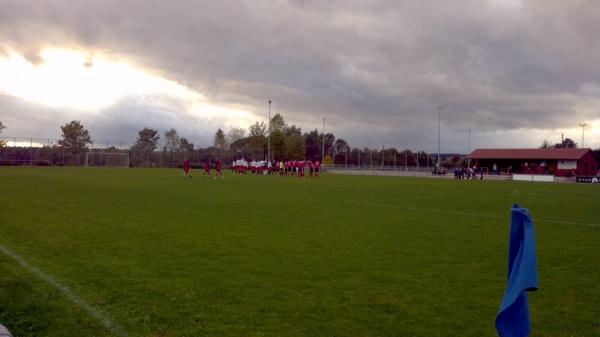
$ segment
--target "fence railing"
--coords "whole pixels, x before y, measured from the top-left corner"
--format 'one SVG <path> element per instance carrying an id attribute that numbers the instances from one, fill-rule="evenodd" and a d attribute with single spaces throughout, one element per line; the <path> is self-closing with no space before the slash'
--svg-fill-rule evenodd
<path id="1" fill-rule="evenodd" d="M 358 170 L 381 171 L 394 171 L 417 172 L 427 172 L 431 173 L 434 167 L 425 165 L 426 166 L 406 165 L 387 165 L 367 164 L 363 165 L 351 164 L 331 164 L 326 166 L 326 170 Z"/>
<path id="2" fill-rule="evenodd" d="M 57 166 L 84 166 L 86 152 L 125 153 L 129 155 L 130 166 L 139 167 L 179 167 L 185 158 L 188 158 L 193 166 L 200 166 L 206 161 L 212 161 L 218 157 L 227 165 L 245 154 L 235 151 L 219 150 L 213 147 L 203 148 L 198 148 L 188 151 L 178 149 L 171 151 L 165 141 L 158 142 L 154 151 L 136 150 L 135 143 L 130 141 L 95 141 L 86 145 L 85 149 L 76 149 L 63 146 L 59 139 L 35 137 L 21 137 L 1 136 L 0 141 L 0 165 Z M 435 157 L 419 151 L 397 153 L 393 155 L 388 154 L 382 156 L 375 150 L 370 153 L 365 151 L 340 153 L 335 154 L 335 164 L 328 165 L 327 169 L 371 170 L 421 172 L 431 172 L 435 165 Z M 447 162 L 449 158 L 445 158 L 444 166 L 450 167 Z M 265 158 L 245 158 L 250 160 L 255 159 L 259 160 Z"/>
<path id="3" fill-rule="evenodd" d="M 23 166 L 81 166 L 85 164 L 85 154 L 89 152 L 128 153 L 131 166 L 150 167 L 175 167 L 181 163 L 186 156 L 195 165 L 199 165 L 203 161 L 210 159 L 211 154 L 206 151 L 198 150 L 187 152 L 179 150 L 170 151 L 165 148 L 166 144 L 159 142 L 154 151 L 136 151 L 133 147 L 134 143 L 121 141 L 108 141 L 92 142 L 82 149 L 72 148 L 62 145 L 58 139 L 48 138 L 39 138 L 9 137 L 0 137 L 0 165 Z"/>

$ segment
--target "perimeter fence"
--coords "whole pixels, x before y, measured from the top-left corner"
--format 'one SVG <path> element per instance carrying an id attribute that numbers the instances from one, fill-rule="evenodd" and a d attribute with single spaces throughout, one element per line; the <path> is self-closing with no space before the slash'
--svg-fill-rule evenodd
<path id="1" fill-rule="evenodd" d="M 214 158 L 220 158 L 226 166 L 236 159 L 244 158 L 248 160 L 264 160 L 267 154 L 266 148 L 262 151 L 238 149 L 234 150 L 225 150 L 214 147 L 199 148 L 190 146 L 186 151 L 179 146 L 170 146 L 167 142 L 159 141 L 153 149 L 143 149 L 129 141 L 95 141 L 80 149 L 63 145 L 59 139 L 34 137 L 11 137 L 5 136 L 0 138 L 0 166 L 84 166 L 86 162 L 86 153 L 127 154 L 129 167 L 179 167 L 185 158 L 189 159 L 193 167 L 201 167 L 205 161 L 214 162 Z M 324 167 L 327 169 L 400 171 L 413 172 L 433 172 L 438 156 L 421 151 L 386 149 L 379 150 L 365 148 L 338 152 L 333 149 L 325 153 Z M 441 165 L 447 169 L 465 163 L 464 155 L 445 154 L 441 156 Z M 299 160 L 307 159 L 323 161 L 321 151 L 316 152 L 309 156 L 307 151 L 307 158 L 289 158 Z M 96 158 L 102 156 L 92 156 Z"/>

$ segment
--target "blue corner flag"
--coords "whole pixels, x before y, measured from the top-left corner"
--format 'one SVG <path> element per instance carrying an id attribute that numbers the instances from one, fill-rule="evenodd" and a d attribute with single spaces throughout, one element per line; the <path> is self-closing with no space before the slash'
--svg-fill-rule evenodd
<path id="1" fill-rule="evenodd" d="M 495 323 L 497 331 L 500 337 L 525 337 L 530 334 L 531 328 L 527 296 L 526 292 L 537 290 L 536 252 L 535 247 L 534 228 L 528 210 L 520 207 L 515 203 L 511 210 L 510 236 L 508 260 L 508 270 L 507 285 Z"/>

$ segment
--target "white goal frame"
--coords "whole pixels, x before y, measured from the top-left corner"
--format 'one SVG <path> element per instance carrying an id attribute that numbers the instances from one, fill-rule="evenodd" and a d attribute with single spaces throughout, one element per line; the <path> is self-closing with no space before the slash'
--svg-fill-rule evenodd
<path id="1" fill-rule="evenodd" d="M 130 160 L 129 153 L 119 152 L 86 152 L 85 156 L 84 167 L 117 167 L 128 168 L 130 165 Z"/>

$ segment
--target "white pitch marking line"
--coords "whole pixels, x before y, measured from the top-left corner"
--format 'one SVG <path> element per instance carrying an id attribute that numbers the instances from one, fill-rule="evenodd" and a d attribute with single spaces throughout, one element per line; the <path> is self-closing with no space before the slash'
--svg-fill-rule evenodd
<path id="1" fill-rule="evenodd" d="M 61 284 L 50 275 L 31 265 L 23 258 L 4 245 L 0 244 L 0 250 L 7 256 L 13 259 L 26 270 L 31 273 L 34 274 L 61 292 L 67 299 L 83 308 L 87 313 L 101 323 L 108 329 L 117 335 L 122 337 L 126 337 L 127 333 L 120 327 L 113 322 L 99 310 L 87 304 L 84 300 L 75 294 L 67 287 Z"/>
<path id="2" fill-rule="evenodd" d="M 403 206 L 391 204 L 382 203 L 366 202 L 346 200 L 345 202 L 370 206 L 387 207 L 409 210 L 416 211 L 420 211 L 436 213 L 448 214 L 452 214 L 472 216 L 494 218 L 499 218 L 503 219 L 508 217 L 497 215 L 480 213 L 472 212 L 454 211 L 448 210 L 441 210 L 422 208 L 407 206 Z M 546 219 L 539 219 L 539 218 L 534 221 L 552 223 L 574 225 L 586 226 L 593 227 L 600 227 L 600 224 L 590 223 L 583 223 L 567 221 L 556 220 Z"/>

